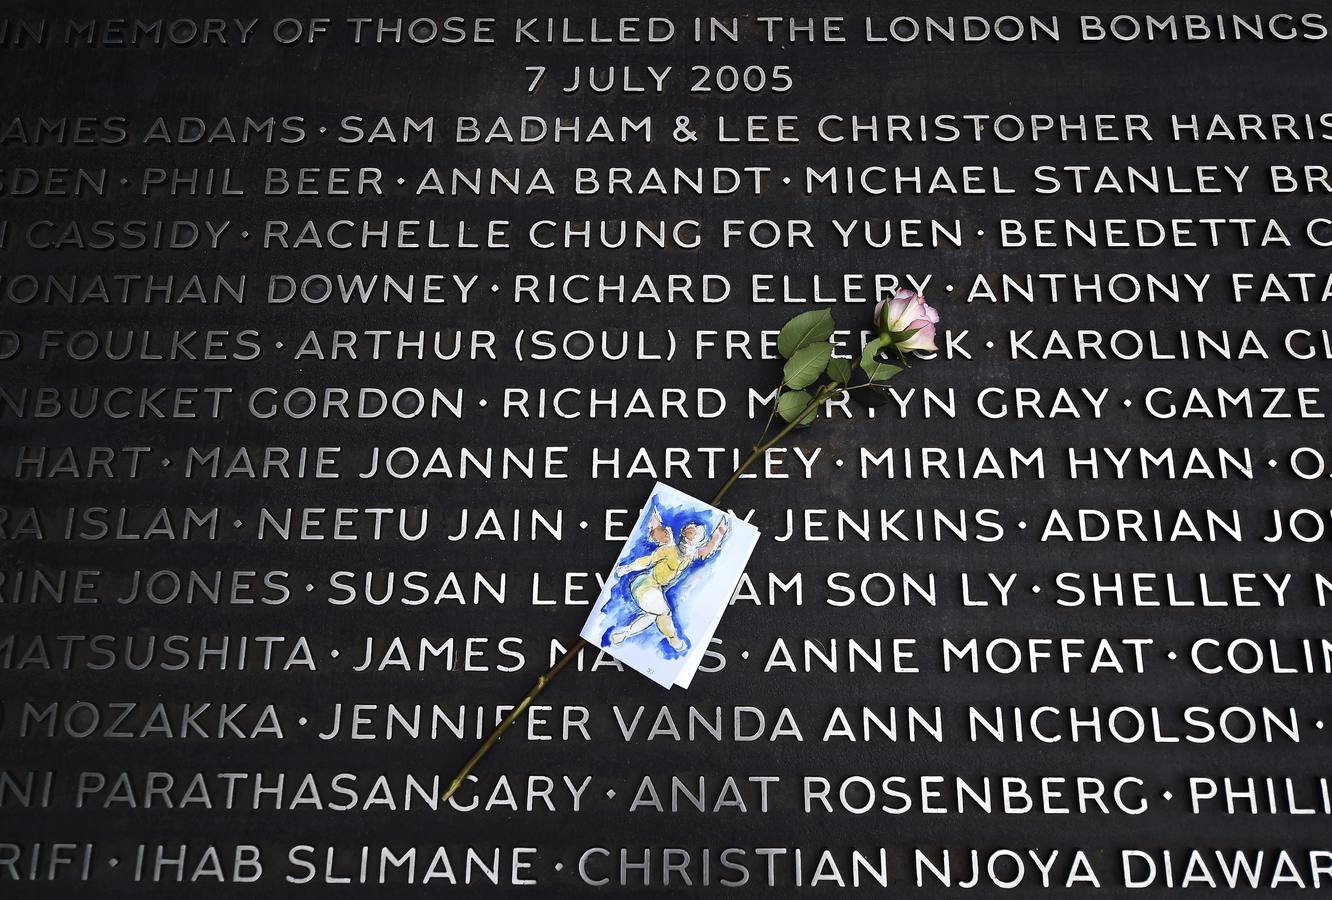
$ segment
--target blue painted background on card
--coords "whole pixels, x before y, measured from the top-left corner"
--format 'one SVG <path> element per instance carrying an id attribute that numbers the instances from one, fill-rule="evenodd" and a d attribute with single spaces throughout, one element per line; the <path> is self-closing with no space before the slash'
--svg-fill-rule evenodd
<path id="1" fill-rule="evenodd" d="M 628 637 L 623 643 L 654 649 L 662 659 L 671 660 L 686 656 L 692 647 L 692 612 L 699 604 L 688 603 L 690 593 L 702 573 L 724 555 L 727 546 L 724 540 L 718 551 L 708 558 L 693 561 L 682 578 L 663 591 L 671 610 L 678 634 L 684 641 L 684 647 L 679 650 L 672 648 L 663 633 L 654 625 L 635 635 Z M 724 519 L 724 514 L 711 508 L 689 505 L 671 505 L 655 494 L 634 528 L 635 543 L 615 562 L 617 567 L 654 552 L 659 546 L 650 539 L 648 523 L 654 508 L 658 511 L 664 524 L 671 530 L 677 543 L 684 528 L 691 523 L 700 523 L 708 529 L 709 537 Z M 610 635 L 615 630 L 628 625 L 643 612 L 629 592 L 633 583 L 643 572 L 634 572 L 618 578 L 612 574 L 611 593 L 601 611 L 610 623 L 601 636 L 601 647 L 611 646 Z"/>

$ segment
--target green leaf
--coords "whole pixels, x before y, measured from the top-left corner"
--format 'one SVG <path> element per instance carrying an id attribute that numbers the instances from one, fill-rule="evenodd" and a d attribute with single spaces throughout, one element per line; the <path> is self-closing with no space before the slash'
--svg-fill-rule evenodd
<path id="1" fill-rule="evenodd" d="M 882 385 L 892 378 L 903 371 L 902 367 L 890 364 L 876 362 L 873 368 L 865 370 L 867 375 L 875 385 Z"/>
<path id="2" fill-rule="evenodd" d="M 812 401 L 812 397 L 806 390 L 786 391 L 778 398 L 777 413 L 788 423 L 793 422 Z M 817 408 L 813 408 L 797 423 L 802 427 L 806 426 L 813 422 L 817 415 Z"/>
<path id="3" fill-rule="evenodd" d="M 877 356 L 885 344 L 881 341 L 871 341 L 863 349 L 859 365 L 871 381 L 877 384 L 885 382 L 901 372 L 902 368 L 898 366 L 878 361 Z"/>
<path id="4" fill-rule="evenodd" d="M 831 312 L 825 308 L 799 314 L 785 324 L 778 335 L 778 350 L 784 358 L 789 359 L 799 350 L 811 344 L 827 341 L 835 329 L 835 325 Z"/>
<path id="5" fill-rule="evenodd" d="M 852 374 L 852 365 L 850 361 L 844 358 L 838 357 L 834 357 L 829 362 L 826 369 L 829 377 L 833 382 L 844 385 L 848 383 Z"/>
<path id="6" fill-rule="evenodd" d="M 807 387 L 812 384 L 822 375 L 830 360 L 833 349 L 831 343 L 823 342 L 808 345 L 796 351 L 785 365 L 783 371 L 783 384 L 792 389 L 799 389 Z"/>

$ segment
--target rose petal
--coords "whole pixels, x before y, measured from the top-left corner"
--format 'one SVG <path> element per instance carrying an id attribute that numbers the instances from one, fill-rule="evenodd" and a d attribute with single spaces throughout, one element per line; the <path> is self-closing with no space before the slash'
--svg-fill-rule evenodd
<path id="1" fill-rule="evenodd" d="M 912 293 L 909 297 L 895 297 L 889 303 L 881 322 L 882 328 L 891 332 L 898 332 L 904 330 L 905 325 L 917 317 L 916 312 L 916 306 L 920 300 Z"/>
<path id="2" fill-rule="evenodd" d="M 918 328 L 906 340 L 900 341 L 896 345 L 898 349 L 904 352 L 912 351 L 927 352 L 934 352 L 938 350 L 935 341 L 935 324 L 922 319 L 912 323 L 912 328 Z"/>

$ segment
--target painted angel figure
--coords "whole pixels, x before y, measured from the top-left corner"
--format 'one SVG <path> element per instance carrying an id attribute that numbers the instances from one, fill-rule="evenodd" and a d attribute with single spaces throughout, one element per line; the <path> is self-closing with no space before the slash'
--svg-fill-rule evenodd
<path id="1" fill-rule="evenodd" d="M 633 573 L 642 572 L 630 585 L 630 594 L 642 613 L 627 625 L 614 630 L 609 639 L 615 645 L 655 624 L 675 651 L 685 649 L 685 641 L 677 632 L 671 608 L 665 597 L 665 590 L 680 580 L 693 562 L 707 559 L 719 548 L 729 528 L 729 517 L 721 522 L 710 535 L 703 524 L 693 521 L 684 527 L 677 543 L 671 528 L 663 523 L 659 510 L 654 509 L 649 518 L 648 533 L 650 540 L 658 545 L 658 550 L 615 568 L 615 577 L 624 577 Z"/>

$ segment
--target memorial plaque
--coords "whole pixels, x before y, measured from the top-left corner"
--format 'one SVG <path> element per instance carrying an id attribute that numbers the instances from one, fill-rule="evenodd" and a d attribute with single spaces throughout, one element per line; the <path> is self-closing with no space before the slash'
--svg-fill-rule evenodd
<path id="1" fill-rule="evenodd" d="M 715 3 L 17 3 L 0 16 L 0 204 L 0 898 L 781 896 L 1259 896 L 1332 887 L 1332 791 L 1328 779 L 1330 406 L 1329 15 L 1320 3 L 780 3 L 729 8 Z M 501 740 L 482 743 L 519 706 Z"/>

